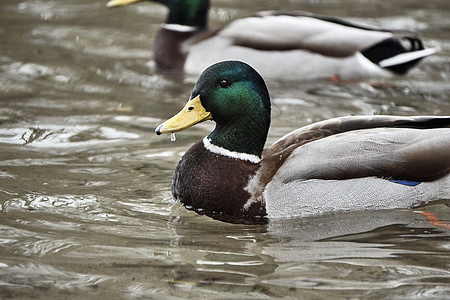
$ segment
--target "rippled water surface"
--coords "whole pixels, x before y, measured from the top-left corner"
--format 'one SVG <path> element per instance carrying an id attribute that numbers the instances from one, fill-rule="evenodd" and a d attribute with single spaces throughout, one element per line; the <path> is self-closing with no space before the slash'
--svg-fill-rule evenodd
<path id="1" fill-rule="evenodd" d="M 108 11 L 104 1 L 90 0 L 1 0 L 0 8 L 0 298 L 143 298 L 150 299 L 201 298 L 230 299 L 305 298 L 446 299 L 450 298 L 450 275 L 449 202 L 444 199 L 417 209 L 346 213 L 294 220 L 274 221 L 264 225 L 235 225 L 213 220 L 186 210 L 171 199 L 170 186 L 172 174 L 180 155 L 195 141 L 206 135 L 213 124 L 205 124 L 177 134 L 177 142 L 170 142 L 170 136 L 156 136 L 153 131 L 158 124 L 179 110 L 187 99 L 196 77 L 162 73 L 153 67 L 151 45 L 155 34 L 167 11 L 161 6 L 150 2 Z M 294 82 L 268 82 L 273 100 L 273 120 L 268 143 L 300 126 L 331 117 L 355 114 L 450 115 L 450 50 L 450 6 L 448 0 L 354 1 L 238 1 L 212 0 L 211 24 L 219 25 L 236 18 L 269 9 L 304 10 L 347 18 L 354 21 L 418 31 L 427 46 L 441 46 L 441 52 L 425 60 L 407 76 L 385 81 L 338 83 L 328 81 Z M 441 222 L 431 222 L 419 210 L 435 215 Z"/>

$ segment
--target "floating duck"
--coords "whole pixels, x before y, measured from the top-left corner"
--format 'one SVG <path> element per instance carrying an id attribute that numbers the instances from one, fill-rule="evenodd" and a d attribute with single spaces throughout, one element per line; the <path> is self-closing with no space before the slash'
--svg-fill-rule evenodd
<path id="1" fill-rule="evenodd" d="M 212 30 L 207 28 L 207 13 L 209 9 L 209 0 L 186 1 L 182 0 L 153 0 L 167 6 L 169 10 L 168 18 L 157 33 L 154 43 L 154 61 L 160 69 L 199 74 L 211 64 L 226 60 L 238 60 L 245 61 L 257 69 L 265 78 L 306 79 L 331 78 L 344 80 L 403 75 L 423 58 L 437 52 L 437 48 L 424 48 L 422 41 L 413 33 L 403 30 L 393 30 L 352 23 L 332 17 L 320 16 L 307 13 L 285 13 L 274 11 L 261 12 L 253 16 L 236 20 L 219 29 Z M 114 7 L 142 1 L 143 0 L 112 0 L 107 3 L 107 7 Z"/>
<path id="2" fill-rule="evenodd" d="M 273 218 L 302 217 L 340 211 L 406 208 L 422 204 L 438 199 L 450 199 L 450 117 L 422 116 L 412 117 L 390 116 L 353 116 L 330 119 L 303 127 L 287 134 L 268 148 L 264 148 L 269 129 L 271 107 L 269 94 L 264 79 L 251 67 L 245 63 L 237 61 L 228 61 L 215 64 L 206 69 L 199 78 L 186 105 L 179 113 L 156 128 L 156 134 L 177 132 L 207 120 L 213 120 L 216 124 L 215 130 L 202 140 L 196 143 L 184 154 L 175 170 L 172 185 L 173 196 L 188 208 L 215 218 L 232 222 L 258 222 Z"/>

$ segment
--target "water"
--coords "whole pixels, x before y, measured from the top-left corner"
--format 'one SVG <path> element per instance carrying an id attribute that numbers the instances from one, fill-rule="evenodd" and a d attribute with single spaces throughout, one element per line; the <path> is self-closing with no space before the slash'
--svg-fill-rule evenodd
<path id="1" fill-rule="evenodd" d="M 182 108 L 197 78 L 191 76 L 164 74 L 155 69 L 151 59 L 151 44 L 155 33 L 166 12 L 162 6 L 148 3 L 108 11 L 104 1 L 80 0 L 52 1 L 48 0 L 30 1 L 2 0 L 0 4 L 0 288 L 0 298 L 65 298 L 143 298 L 147 299 L 206 298 L 222 299 L 309 298 L 443 299 L 450 297 L 449 230 L 444 227 L 450 220 L 449 201 L 442 200 L 417 209 L 345 213 L 312 218 L 278 221 L 256 226 L 227 224 L 188 211 L 172 200 L 170 190 L 171 177 L 181 154 L 193 143 L 207 134 L 213 125 L 208 122 L 178 134 L 175 143 L 167 136 L 155 136 L 154 128 Z M 299 126 L 331 117 L 355 114 L 450 114 L 449 61 L 450 8 L 447 0 L 427 1 L 255 1 L 213 1 L 210 19 L 215 26 L 260 10 L 280 8 L 312 11 L 379 25 L 408 28 L 419 32 L 427 45 L 442 47 L 441 53 L 427 59 L 408 76 L 386 81 L 343 83 L 316 81 L 298 83 L 268 82 L 273 102 L 273 118 L 269 143 Z M 434 225 L 418 210 L 433 214 L 444 223 Z"/>

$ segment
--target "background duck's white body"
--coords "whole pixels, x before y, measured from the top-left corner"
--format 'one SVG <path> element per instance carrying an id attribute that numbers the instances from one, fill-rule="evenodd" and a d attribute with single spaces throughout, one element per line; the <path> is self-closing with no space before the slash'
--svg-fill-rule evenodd
<path id="1" fill-rule="evenodd" d="M 391 76 L 393 73 L 372 62 L 361 54 L 362 51 L 389 38 L 409 36 L 415 36 L 411 33 L 390 31 L 379 29 L 374 31 L 369 27 L 353 27 L 309 16 L 273 15 L 267 12 L 254 17 L 248 17 L 234 21 L 208 38 L 198 41 L 187 41 L 183 46 L 187 56 L 184 68 L 187 73 L 200 73 L 208 66 L 219 61 L 228 60 L 239 60 L 247 62 L 261 73 L 263 77 L 300 79 L 337 76 L 343 79 Z M 436 52 L 428 49 L 414 52 L 420 58 Z M 389 64 L 395 64 L 395 59 L 391 60 Z"/>
<path id="2" fill-rule="evenodd" d="M 302 50 L 276 51 L 262 51 L 250 48 L 232 45 L 230 40 L 218 37 L 202 42 L 194 46 L 189 53 L 185 65 L 185 72 L 193 74 L 199 74 L 210 65 L 217 62 L 228 60 L 237 60 L 244 61 L 255 68 L 264 78 L 277 78 L 297 80 L 305 79 L 326 78 L 337 76 L 342 79 L 368 78 L 371 77 L 393 77 L 393 73 L 378 67 L 358 52 L 348 57 L 326 57 L 320 54 Z M 209 50 L 207 54 L 199 54 L 202 52 L 197 52 L 197 48 L 205 48 Z M 286 66 L 280 69 L 280 65 Z"/>
<path id="3" fill-rule="evenodd" d="M 436 180 L 424 181 L 414 187 L 393 182 L 386 178 L 364 175 L 371 173 L 375 174 L 381 170 L 386 170 L 386 177 L 389 173 L 389 168 L 401 170 L 423 168 L 427 168 L 427 163 L 432 170 L 434 164 L 441 164 L 447 167 L 450 163 L 450 131 L 446 129 L 435 129 L 378 128 L 374 129 L 357 130 L 334 135 L 300 146 L 293 152 L 266 187 L 264 193 L 267 213 L 270 218 L 277 218 L 314 215 L 328 212 L 373 209 L 406 208 L 426 203 L 431 200 L 450 198 L 450 173 Z M 428 155 L 436 156 L 436 160 L 430 159 L 424 165 L 419 161 L 411 161 L 411 156 L 420 159 Z"/>

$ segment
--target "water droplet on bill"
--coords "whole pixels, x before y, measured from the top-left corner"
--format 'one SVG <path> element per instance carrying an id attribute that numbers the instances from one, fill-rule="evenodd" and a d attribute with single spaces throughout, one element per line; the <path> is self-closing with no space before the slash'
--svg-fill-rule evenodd
<path id="1" fill-rule="evenodd" d="M 174 132 L 172 132 L 170 137 L 170 141 L 173 142 L 177 141 L 176 140 L 176 137 Z"/>

